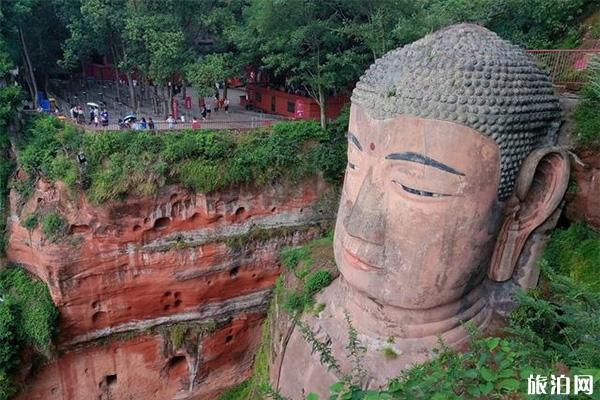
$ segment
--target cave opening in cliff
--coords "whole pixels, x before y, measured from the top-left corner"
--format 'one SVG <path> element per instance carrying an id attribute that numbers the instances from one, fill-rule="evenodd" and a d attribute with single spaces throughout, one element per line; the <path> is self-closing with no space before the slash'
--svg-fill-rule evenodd
<path id="1" fill-rule="evenodd" d="M 108 387 L 116 385 L 117 381 L 117 374 L 111 374 L 105 376 L 105 380 L 106 384 Z"/>
<path id="2" fill-rule="evenodd" d="M 157 219 L 154 224 L 154 228 L 158 230 L 164 229 L 168 227 L 171 221 L 170 218 L 166 217 L 162 217 Z"/>

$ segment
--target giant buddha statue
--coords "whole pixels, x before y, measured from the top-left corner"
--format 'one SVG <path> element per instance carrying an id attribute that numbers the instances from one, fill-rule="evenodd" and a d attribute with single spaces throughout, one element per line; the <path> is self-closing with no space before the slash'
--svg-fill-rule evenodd
<path id="1" fill-rule="evenodd" d="M 329 386 L 352 368 L 347 351 L 349 319 L 366 351 L 362 363 L 368 388 L 376 388 L 412 365 L 429 359 L 440 340 L 458 349 L 469 342 L 465 326 L 466 322 L 485 332 L 493 316 L 505 310 L 516 288 L 535 287 L 539 273 L 537 259 L 548 233 L 556 223 L 568 179 L 568 157 L 564 150 L 554 146 L 561 118 L 559 103 L 547 76 L 524 51 L 479 25 L 460 24 L 437 31 L 407 46 L 391 51 L 375 62 L 361 78 L 353 91 L 348 136 L 348 161 L 335 230 L 334 253 L 340 275 L 316 300 L 326 305 L 320 315 L 304 314 L 299 325 L 309 328 L 318 339 L 329 344 L 340 370 L 322 365 L 318 352 L 314 352 L 297 325 L 290 333 L 285 347 L 278 353 L 271 372 L 273 386 L 288 398 L 299 400 L 309 391 L 327 395 Z M 382 350 L 386 348 L 396 357 L 385 357 Z"/>

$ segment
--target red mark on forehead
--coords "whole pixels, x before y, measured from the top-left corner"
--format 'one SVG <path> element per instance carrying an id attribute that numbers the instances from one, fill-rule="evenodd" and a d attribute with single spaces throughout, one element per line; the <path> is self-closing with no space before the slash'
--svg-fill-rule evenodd
<path id="1" fill-rule="evenodd" d="M 370 148 L 371 150 L 375 150 L 375 144 L 374 143 L 370 143 Z"/>

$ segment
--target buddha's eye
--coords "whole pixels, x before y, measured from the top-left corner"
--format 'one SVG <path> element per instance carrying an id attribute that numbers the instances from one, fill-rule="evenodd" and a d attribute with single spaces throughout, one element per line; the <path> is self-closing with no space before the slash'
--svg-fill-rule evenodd
<path id="1" fill-rule="evenodd" d="M 353 162 L 348 162 L 348 168 L 350 168 L 352 170 L 356 171 L 358 170 L 358 166 L 352 163 Z"/>
<path id="2" fill-rule="evenodd" d="M 399 186 L 405 191 L 414 195 L 416 195 L 426 197 L 442 197 L 451 196 L 448 194 L 446 194 L 431 192 L 423 190 L 412 188 L 400 183 L 396 180 L 392 180 L 393 183 Z"/>

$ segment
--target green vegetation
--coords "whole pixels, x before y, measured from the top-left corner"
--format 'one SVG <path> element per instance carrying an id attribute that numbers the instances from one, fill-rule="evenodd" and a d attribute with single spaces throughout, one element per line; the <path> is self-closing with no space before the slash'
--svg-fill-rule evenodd
<path id="1" fill-rule="evenodd" d="M 600 235 L 586 225 L 582 224 L 575 224 L 567 229 L 562 229 L 556 230 L 553 234 L 553 238 L 547 247 L 545 254 L 546 261 L 552 269 L 563 275 L 568 276 L 578 284 L 589 287 L 593 291 L 600 292 Z"/>
<path id="2" fill-rule="evenodd" d="M 16 388 L 12 380 L 19 366 L 23 350 L 28 347 L 32 348 L 41 356 L 48 358 L 53 350 L 52 340 L 57 331 L 58 312 L 51 299 L 47 288 L 45 284 L 30 277 L 22 268 L 12 267 L 0 271 L 0 400 L 6 400 L 14 394 Z"/>
<path id="3" fill-rule="evenodd" d="M 596 147 L 600 146 L 600 57 L 595 57 L 590 63 L 589 69 L 591 78 L 589 83 L 585 86 L 581 92 L 582 98 L 575 111 L 575 120 L 577 129 L 575 138 L 576 146 L 586 148 L 592 146 Z"/>
<path id="4" fill-rule="evenodd" d="M 280 283 L 279 289 L 281 293 L 283 309 L 292 316 L 303 313 L 301 312 L 310 307 L 314 306 L 314 295 L 330 284 L 333 279 L 332 271 L 335 267 L 331 254 L 326 254 L 326 257 L 321 257 L 324 252 L 330 251 L 333 241 L 333 233 L 331 230 L 328 234 L 321 238 L 312 241 L 303 246 L 286 248 L 281 251 L 280 256 L 282 263 L 289 271 L 293 272 L 296 282 L 295 289 L 286 288 Z M 322 306 L 317 305 L 316 308 L 322 308 Z M 315 260 L 320 261 L 315 264 Z"/>
<path id="5" fill-rule="evenodd" d="M 392 347 L 388 346 L 384 346 L 381 350 L 381 352 L 384 358 L 389 359 L 396 359 L 398 356 L 398 354 Z"/>
<path id="6" fill-rule="evenodd" d="M 262 185 L 278 180 L 296 182 L 309 175 L 321 173 L 330 180 L 338 181 L 343 173 L 345 159 L 340 157 L 334 165 L 322 155 L 329 153 L 341 153 L 345 151 L 345 140 L 340 140 L 341 130 L 323 130 L 314 122 L 281 123 L 269 128 L 238 135 L 232 132 L 187 131 L 160 135 L 131 131 L 94 134 L 84 134 L 52 117 L 39 117 L 31 121 L 21 144 L 20 164 L 27 173 L 55 181 L 62 181 L 74 189 L 79 182 L 85 187 L 91 200 L 98 203 L 121 198 L 126 195 L 152 195 L 164 184 L 180 183 L 198 192 L 208 192 L 234 185 L 251 183 Z M 87 165 L 80 169 L 77 164 L 77 155 L 81 150 L 87 158 Z"/>
<path id="7" fill-rule="evenodd" d="M 214 331 L 217 327 L 217 321 L 212 320 L 201 322 L 182 322 L 158 328 L 158 330 L 172 347 L 175 350 L 182 348 L 186 344 L 186 340 L 190 338 L 198 339 L 207 333 Z"/>
<path id="8" fill-rule="evenodd" d="M 220 396 L 217 400 L 235 400 L 248 399 L 252 399 L 252 397 L 249 397 L 249 389 L 251 382 L 250 380 L 246 380 L 237 386 L 229 390 Z"/>
<path id="9" fill-rule="evenodd" d="M 43 216 L 41 223 L 42 231 L 48 240 L 55 242 L 62 238 L 66 234 L 67 224 L 65 219 L 59 214 L 55 212 L 51 212 Z"/>
<path id="10" fill-rule="evenodd" d="M 245 381 L 239 385 L 229 390 L 218 398 L 220 400 L 247 400 L 262 399 L 269 386 L 269 361 L 271 357 L 270 347 L 271 345 L 271 326 L 274 322 L 275 317 L 274 315 L 275 303 L 272 302 L 266 319 L 263 325 L 261 339 L 261 343 L 254 359 L 254 363 L 251 378 Z"/>
<path id="11" fill-rule="evenodd" d="M 21 90 L 17 87 L 13 87 L 0 88 L 0 258 L 4 255 L 6 242 L 5 233 L 6 227 L 7 199 L 9 188 L 9 178 L 14 168 L 14 163 L 10 156 L 10 143 L 8 131 L 9 122 L 13 116 L 14 109 L 16 105 L 21 99 Z M 8 68 L 8 65 L 2 63 L 3 56 L 2 47 L 3 43 L 0 39 L 0 80 L 6 71 L 2 68 Z"/>
<path id="12" fill-rule="evenodd" d="M 139 82 L 153 82 L 154 87 L 147 90 L 157 93 L 157 102 L 165 116 L 169 111 L 169 100 L 173 94 L 172 78 L 176 76 L 193 85 L 199 93 L 211 94 L 215 84 L 233 76 L 243 76 L 245 66 L 263 67 L 274 87 L 282 86 L 303 91 L 322 106 L 321 119 L 322 127 L 327 123 L 325 110 L 328 97 L 345 94 L 368 65 L 387 51 L 415 40 L 441 27 L 460 22 L 473 22 L 486 26 L 501 36 L 527 48 L 571 47 L 580 44 L 583 32 L 582 21 L 597 8 L 597 0 L 387 0 L 326 2 L 315 0 L 227 0 L 193 3 L 170 0 L 139 1 L 133 0 L 68 0 L 12 0 L 0 4 L 0 48 L 5 47 L 11 51 L 0 51 L 0 67 L 14 64 L 20 67 L 21 76 L 36 108 L 36 90 L 43 88 L 40 79 L 73 72 L 99 56 L 109 56 L 128 80 L 129 109 L 139 111 L 136 90 L 132 84 L 134 73 L 140 75 Z M 197 38 L 211 38 L 208 43 Z"/>
<path id="13" fill-rule="evenodd" d="M 34 230 L 38 225 L 39 224 L 38 215 L 34 213 L 28 215 L 23 219 L 22 224 L 23 227 L 30 231 Z"/>

